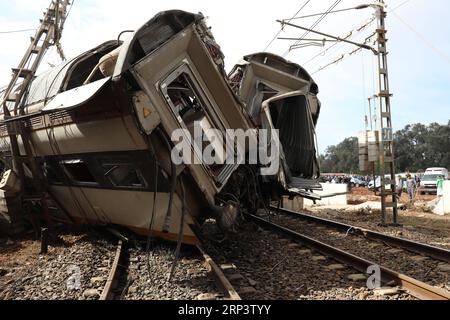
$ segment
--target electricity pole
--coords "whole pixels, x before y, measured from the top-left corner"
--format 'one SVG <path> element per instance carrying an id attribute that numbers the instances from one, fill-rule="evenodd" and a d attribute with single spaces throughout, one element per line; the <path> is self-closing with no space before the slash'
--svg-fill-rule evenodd
<path id="1" fill-rule="evenodd" d="M 28 91 L 29 87 L 44 56 L 50 46 L 55 45 L 59 46 L 59 52 L 63 59 L 63 53 L 59 44 L 69 4 L 69 0 L 52 0 L 44 15 L 36 32 L 35 36 L 31 38 L 31 42 L 22 59 L 18 67 L 14 68 L 11 80 L 4 94 L 4 98 L 0 106 L 3 108 L 4 120 L 11 120 L 15 117 L 25 115 L 25 110 L 22 102 Z M 38 166 L 35 161 L 33 156 L 31 139 L 29 133 L 21 121 L 14 123 L 10 121 L 6 124 L 9 137 L 13 168 L 18 175 L 23 185 L 25 178 L 23 163 L 28 162 L 35 182 L 40 179 L 38 171 Z M 25 155 L 21 154 L 18 141 L 19 135 L 22 140 L 23 147 Z"/>
<path id="2" fill-rule="evenodd" d="M 392 94 L 389 88 L 388 66 L 387 57 L 388 53 L 387 48 L 386 28 L 385 21 L 387 14 L 385 10 L 385 5 L 384 0 L 380 0 L 374 6 L 376 11 L 377 25 L 378 66 L 379 90 L 378 96 L 379 110 L 379 165 L 382 208 L 382 224 L 386 226 L 386 212 L 387 208 L 393 208 L 393 221 L 392 225 L 398 226 L 398 207 L 396 189 L 396 179 L 395 175 L 393 129 L 392 124 L 391 101 Z M 388 201 L 390 197 L 393 201 Z"/>
<path id="3" fill-rule="evenodd" d="M 52 0 L 43 17 L 40 21 L 40 24 L 36 31 L 35 36 L 30 39 L 30 43 L 24 55 L 17 68 L 13 68 L 11 80 L 7 88 L 4 93 L 3 99 L 0 104 L 3 109 L 3 114 L 4 118 L 2 123 L 6 123 L 7 132 L 9 137 L 13 171 L 17 174 L 21 184 L 21 196 L 22 203 L 35 201 L 39 199 L 41 204 L 44 218 L 51 234 L 53 234 L 53 228 L 48 212 L 46 182 L 41 168 L 36 159 L 33 147 L 33 143 L 30 132 L 30 128 L 25 125 L 25 121 L 21 118 L 26 115 L 25 100 L 38 68 L 46 52 L 51 46 L 56 45 L 61 58 L 64 59 L 64 54 L 59 43 L 61 38 L 64 24 L 68 14 L 69 0 Z M 32 176 L 31 188 L 25 188 L 26 178 L 24 166 L 26 164 L 31 172 Z M 22 141 L 23 152 L 22 153 L 18 140 Z"/>
<path id="4" fill-rule="evenodd" d="M 290 23 L 292 19 L 288 20 L 277 20 L 283 27 L 285 25 L 297 28 L 326 37 L 322 42 L 330 41 L 343 42 L 355 45 L 362 49 L 371 50 L 378 58 L 378 94 L 373 98 L 378 98 L 376 103 L 379 103 L 378 114 L 378 121 L 375 122 L 375 126 L 378 126 L 378 155 L 373 157 L 379 161 L 372 161 L 374 169 L 377 162 L 379 167 L 382 210 L 382 225 L 387 225 L 387 209 L 392 207 L 393 213 L 393 222 L 389 225 L 394 226 L 399 226 L 398 221 L 398 206 L 396 190 L 396 181 L 394 159 L 394 143 L 391 107 L 391 100 L 392 94 L 389 88 L 388 66 L 387 59 L 387 40 L 386 36 L 387 32 L 385 22 L 387 14 L 385 10 L 385 0 L 378 0 L 376 3 L 368 5 L 361 5 L 354 8 L 347 9 L 364 9 L 369 7 L 375 9 L 377 24 L 376 34 L 377 36 L 377 50 L 373 48 L 365 43 L 358 43 L 344 38 L 338 37 Z M 369 107 L 371 110 L 370 99 L 369 97 Z M 376 179 L 373 180 L 376 188 Z M 296 41 L 301 41 L 304 39 L 300 38 Z"/>

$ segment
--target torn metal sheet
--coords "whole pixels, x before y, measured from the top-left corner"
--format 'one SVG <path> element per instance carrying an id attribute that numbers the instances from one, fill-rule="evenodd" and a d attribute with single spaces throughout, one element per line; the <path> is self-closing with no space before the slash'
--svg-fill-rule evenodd
<path id="1" fill-rule="evenodd" d="M 62 93 L 54 97 L 42 110 L 42 112 L 48 112 L 57 110 L 68 109 L 81 105 L 87 102 L 95 96 L 103 87 L 107 85 L 111 82 L 111 78 L 105 78 L 92 83 L 87 84 Z"/>

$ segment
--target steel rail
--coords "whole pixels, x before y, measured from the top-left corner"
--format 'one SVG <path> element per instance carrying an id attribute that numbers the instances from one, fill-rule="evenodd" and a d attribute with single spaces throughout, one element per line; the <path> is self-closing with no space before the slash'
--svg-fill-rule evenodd
<path id="1" fill-rule="evenodd" d="M 292 217 L 301 219 L 324 225 L 346 232 L 350 232 L 354 234 L 368 238 L 368 239 L 381 241 L 387 244 L 402 248 L 413 252 L 431 257 L 445 262 L 450 263 L 450 250 L 414 241 L 396 237 L 363 228 L 350 225 L 331 220 L 289 210 L 275 207 L 270 208 Z"/>
<path id="2" fill-rule="evenodd" d="M 114 297 L 113 292 L 112 292 L 115 285 L 116 278 L 120 259 L 122 255 L 123 250 L 123 245 L 122 240 L 119 240 L 113 264 L 110 271 L 108 278 L 101 295 L 99 299 L 100 300 L 112 300 Z"/>
<path id="3" fill-rule="evenodd" d="M 362 258 L 309 237 L 281 226 L 277 225 L 259 217 L 253 215 L 245 214 L 249 219 L 261 227 L 265 228 L 290 237 L 295 240 L 299 241 L 311 248 L 331 257 L 340 262 L 351 266 L 361 272 L 366 274 L 369 267 L 374 266 L 380 266 L 381 278 L 382 283 L 394 282 L 399 286 L 405 290 L 411 295 L 422 300 L 450 300 L 450 295 L 445 291 L 431 286 L 427 284 L 379 265 L 375 263 Z"/>
<path id="4" fill-rule="evenodd" d="M 205 251 L 200 245 L 195 246 L 199 251 L 203 257 L 205 266 L 210 274 L 212 274 L 217 285 L 224 295 L 225 299 L 232 300 L 242 300 L 238 294 L 227 278 L 226 278 L 221 269 L 214 261 Z M 113 264 L 110 271 L 107 281 L 104 287 L 101 295 L 99 300 L 113 300 L 114 298 L 113 290 L 117 284 L 117 278 L 119 263 L 123 253 L 123 245 L 122 240 L 119 240 Z"/>
<path id="5" fill-rule="evenodd" d="M 207 267 L 209 273 L 213 275 L 217 285 L 224 295 L 227 300 L 241 300 L 239 295 L 229 281 L 225 276 L 222 271 L 222 270 L 214 261 L 204 250 L 200 245 L 197 245 L 197 248 L 203 256 L 205 262 L 205 266 Z"/>

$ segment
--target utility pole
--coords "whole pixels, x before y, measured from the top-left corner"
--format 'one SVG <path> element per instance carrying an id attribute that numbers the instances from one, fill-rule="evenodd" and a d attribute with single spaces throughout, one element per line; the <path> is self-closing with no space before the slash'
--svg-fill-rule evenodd
<path id="1" fill-rule="evenodd" d="M 44 15 L 36 32 L 35 36 L 31 38 L 31 42 L 22 59 L 18 67 L 12 69 L 13 72 L 11 80 L 4 94 L 4 99 L 1 103 L 10 141 L 11 152 L 13 168 L 18 175 L 23 184 L 25 180 L 23 164 L 24 160 L 29 163 L 35 183 L 41 178 L 39 172 L 38 167 L 33 158 L 32 143 L 28 133 L 22 121 L 11 122 L 16 117 L 25 115 L 24 106 L 21 104 L 28 91 L 29 87 L 42 60 L 49 47 L 53 45 L 59 46 L 60 41 L 65 20 L 67 16 L 67 9 L 70 4 L 68 0 L 52 0 Z M 21 137 L 25 155 L 21 154 L 18 141 L 19 136 Z M 62 50 L 59 51 L 63 58 Z"/>
<path id="2" fill-rule="evenodd" d="M 23 117 L 26 113 L 24 102 L 29 91 L 29 87 L 34 79 L 37 70 L 43 58 L 49 47 L 55 45 L 57 47 L 62 59 L 64 59 L 64 55 L 60 44 L 64 24 L 68 14 L 69 0 L 51 0 L 51 3 L 45 12 L 38 28 L 17 68 L 12 68 L 12 78 L 4 94 L 4 98 L 0 105 L 3 109 L 3 121 L 6 125 L 7 131 L 9 137 L 13 171 L 17 174 L 21 183 L 21 198 L 22 202 L 32 202 L 40 199 L 42 207 L 44 219 L 51 234 L 52 232 L 52 225 L 48 213 L 46 183 L 41 169 L 35 157 L 33 150 L 33 143 L 30 132 Z M 27 165 L 31 172 L 32 176 L 32 188 L 25 188 L 26 179 L 24 165 Z M 24 153 L 21 150 L 19 143 L 21 139 Z"/>
<path id="3" fill-rule="evenodd" d="M 385 5 L 384 0 L 380 0 L 374 6 L 376 11 L 377 25 L 378 66 L 379 90 L 378 96 L 379 110 L 379 165 L 382 208 L 382 225 L 386 225 L 387 208 L 393 208 L 393 226 L 398 226 L 398 207 L 396 189 L 395 164 L 392 120 L 391 107 L 391 100 L 392 94 L 389 88 L 388 66 L 387 57 L 387 40 L 386 36 L 387 32 L 385 22 L 387 14 L 385 10 Z M 393 201 L 388 201 L 390 197 Z"/>
<path id="4" fill-rule="evenodd" d="M 378 93 L 375 97 L 379 106 L 377 111 L 379 120 L 375 122 L 375 127 L 378 127 L 378 134 L 374 139 L 379 141 L 375 144 L 375 150 L 378 149 L 378 155 L 374 154 L 373 167 L 374 170 L 377 162 L 379 166 L 382 211 L 382 225 L 387 225 L 387 208 L 393 208 L 393 222 L 390 226 L 399 226 L 398 221 L 398 206 L 396 190 L 396 183 L 394 158 L 394 143 L 391 108 L 391 100 L 392 94 L 389 88 L 388 66 L 387 59 L 387 40 L 386 36 L 387 32 L 385 22 L 387 14 L 385 10 L 385 0 L 378 0 L 376 3 L 368 5 L 362 5 L 350 9 L 355 9 L 374 8 L 377 22 L 376 36 L 377 50 L 373 48 L 365 43 L 358 43 L 344 38 L 338 37 L 314 30 L 293 24 L 286 20 L 276 20 L 284 27 L 285 25 L 297 28 L 326 37 L 324 41 L 331 41 L 327 37 L 339 42 L 343 42 L 355 45 L 362 49 L 371 50 L 378 58 L 378 76 L 379 88 Z M 371 108 L 370 104 L 371 98 L 369 98 L 369 107 Z M 373 180 L 376 188 L 376 179 Z M 300 38 L 298 41 L 304 40 Z"/>

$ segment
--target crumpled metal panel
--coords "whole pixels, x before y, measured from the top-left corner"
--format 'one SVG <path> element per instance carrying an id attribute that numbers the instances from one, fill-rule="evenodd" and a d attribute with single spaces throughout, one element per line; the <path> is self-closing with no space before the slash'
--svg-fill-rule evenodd
<path id="1" fill-rule="evenodd" d="M 170 10 L 160 12 L 131 35 L 123 44 L 119 55 L 114 73 L 114 78 L 119 76 L 142 58 L 158 48 L 163 43 L 173 36 L 178 33 L 192 23 L 197 22 L 203 19 L 203 14 L 195 14 L 179 10 Z M 142 49 L 142 57 L 135 56 L 134 48 L 136 45 Z"/>
<path id="2" fill-rule="evenodd" d="M 41 74 L 34 79 L 31 83 L 28 95 L 27 94 L 26 99 L 23 103 L 25 105 L 31 105 L 38 102 L 54 97 L 58 93 L 68 71 L 72 63 L 76 59 L 72 59 L 61 64 Z"/>
<path id="3" fill-rule="evenodd" d="M 86 102 L 95 96 L 105 85 L 111 81 L 111 77 L 108 77 L 83 86 L 79 87 L 73 89 L 59 94 L 42 109 L 43 112 L 47 112 L 57 110 L 72 108 L 82 104 Z"/>
<path id="4" fill-rule="evenodd" d="M 61 90 L 67 77 L 73 66 L 84 58 L 103 50 L 117 46 L 117 40 L 111 40 L 105 42 L 94 48 L 81 54 L 74 58 L 62 63 L 57 66 L 42 73 L 34 78 L 30 84 L 28 93 L 25 95 L 25 99 L 21 104 L 25 106 L 29 106 L 45 100 L 49 100 L 57 95 Z M 13 103 L 7 103 L 10 110 L 14 107 Z M 1 98 L 3 96 L 5 89 L 0 94 Z"/>
<path id="5" fill-rule="evenodd" d="M 304 178 L 296 177 L 291 177 L 289 184 L 289 188 L 293 189 L 295 188 L 299 189 L 312 190 L 317 190 L 322 191 L 323 189 L 322 185 L 320 184 L 318 180 L 302 179 Z"/>
<path id="6" fill-rule="evenodd" d="M 293 76 L 301 78 L 307 81 L 313 81 L 310 75 L 304 68 L 299 65 L 274 54 L 269 53 L 265 52 L 257 53 L 248 55 L 244 57 L 244 61 L 249 63 L 253 62 L 257 62 L 268 65 L 277 69 L 285 72 Z"/>

